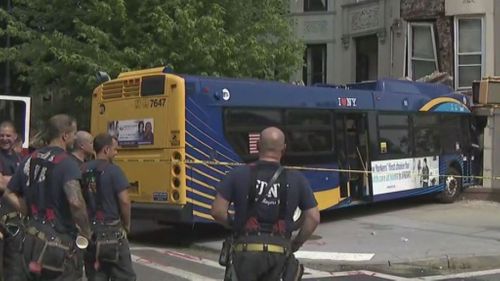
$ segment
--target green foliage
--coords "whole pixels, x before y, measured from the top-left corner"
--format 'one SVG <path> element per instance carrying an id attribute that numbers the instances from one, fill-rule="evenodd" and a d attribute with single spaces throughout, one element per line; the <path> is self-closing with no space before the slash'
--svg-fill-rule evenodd
<path id="1" fill-rule="evenodd" d="M 0 9 L 0 22 L 7 22 L 7 30 L 0 30 L 0 37 L 11 36 L 12 47 L 0 47 L 0 62 L 11 61 L 13 76 L 29 93 L 13 93 L 33 96 L 35 106 L 37 101 L 52 95 L 50 106 L 44 106 L 44 110 L 33 109 L 42 118 L 58 112 L 69 112 L 78 117 L 81 123 L 88 124 L 90 96 L 96 84 L 94 75 L 99 70 L 107 71 L 113 78 L 121 71 L 166 65 L 172 66 L 176 72 L 183 73 L 235 77 L 249 77 L 273 80 L 287 80 L 291 73 L 300 67 L 304 48 L 293 36 L 287 14 L 288 1 L 284 0 L 117 0 L 54 0 L 49 2 L 42 0 L 12 0 L 13 8 L 11 13 Z"/>

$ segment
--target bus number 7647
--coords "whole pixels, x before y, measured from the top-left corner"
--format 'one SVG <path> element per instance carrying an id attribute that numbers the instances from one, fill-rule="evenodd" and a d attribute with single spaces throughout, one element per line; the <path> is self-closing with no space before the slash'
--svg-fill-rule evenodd
<path id="1" fill-rule="evenodd" d="M 165 107 L 166 102 L 166 98 L 157 98 L 153 99 L 150 99 L 150 106 L 151 108 L 156 107 Z"/>

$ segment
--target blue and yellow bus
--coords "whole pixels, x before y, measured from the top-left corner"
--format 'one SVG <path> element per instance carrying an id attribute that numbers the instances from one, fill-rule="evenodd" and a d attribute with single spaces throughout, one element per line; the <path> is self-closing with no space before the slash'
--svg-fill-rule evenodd
<path id="1" fill-rule="evenodd" d="M 444 202 L 453 202 L 464 187 L 473 183 L 471 176 L 472 167 L 469 99 L 443 85 L 386 79 L 342 86 L 324 85 L 308 87 L 276 82 L 245 79 L 217 78 L 175 74 L 163 67 L 122 73 L 116 79 L 104 81 L 93 92 L 91 127 L 93 133 L 110 132 L 116 136 L 120 144 L 120 152 L 116 161 L 123 168 L 131 183 L 132 215 L 137 218 L 147 218 L 166 223 L 184 223 L 213 222 L 209 212 L 219 181 L 236 165 L 256 160 L 258 152 L 256 144 L 261 130 L 268 126 L 277 126 L 286 133 L 287 149 L 283 164 L 302 169 L 311 184 L 320 209 L 327 210 L 354 205 L 434 193 Z"/>

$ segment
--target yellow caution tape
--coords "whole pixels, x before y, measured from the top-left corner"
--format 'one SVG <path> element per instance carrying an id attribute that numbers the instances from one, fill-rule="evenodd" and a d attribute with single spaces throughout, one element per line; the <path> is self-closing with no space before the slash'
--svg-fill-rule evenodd
<path id="1" fill-rule="evenodd" d="M 168 162 L 174 164 L 182 164 L 195 165 L 199 164 L 217 166 L 228 166 L 233 167 L 245 165 L 248 163 L 232 162 L 211 161 L 207 160 L 189 160 L 191 159 L 181 160 L 153 159 L 121 159 L 116 159 L 117 162 L 152 162 L 156 163 L 163 162 Z M 393 174 L 398 174 L 402 172 L 400 171 L 374 172 L 369 170 L 344 169 L 336 168 L 322 168 L 316 167 L 294 166 L 283 166 L 287 169 L 306 171 L 331 172 L 343 172 L 347 173 L 372 174 L 382 175 Z M 460 175 L 449 175 L 443 174 L 445 175 L 426 175 L 432 177 L 451 177 L 458 178 L 479 179 L 483 179 L 500 180 L 500 176 L 476 176 L 472 175 L 468 176 Z M 413 173 L 413 172 L 409 174 L 412 176 L 422 176 L 422 173 Z"/>

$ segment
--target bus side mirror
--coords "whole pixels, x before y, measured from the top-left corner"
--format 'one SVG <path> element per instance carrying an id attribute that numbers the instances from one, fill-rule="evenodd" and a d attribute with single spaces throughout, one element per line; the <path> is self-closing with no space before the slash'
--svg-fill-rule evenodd
<path id="1" fill-rule="evenodd" d="M 111 80 L 110 75 L 103 71 L 98 71 L 96 75 L 96 79 L 98 84 L 102 84 L 103 83 Z"/>

